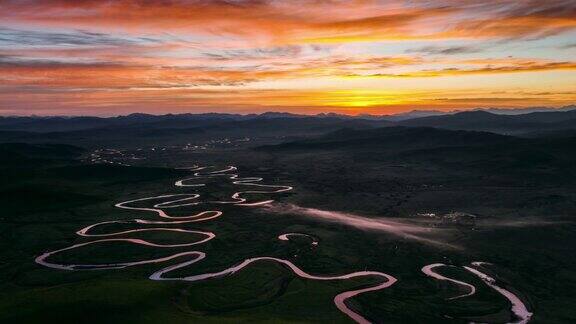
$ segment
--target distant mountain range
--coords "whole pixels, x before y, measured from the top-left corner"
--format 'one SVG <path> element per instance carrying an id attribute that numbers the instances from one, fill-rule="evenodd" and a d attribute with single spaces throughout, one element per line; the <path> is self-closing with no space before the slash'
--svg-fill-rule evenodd
<path id="1" fill-rule="evenodd" d="M 498 113 L 482 110 L 447 113 L 432 111 L 416 111 L 390 116 L 321 114 L 314 116 L 272 112 L 248 115 L 211 113 L 203 114 L 170 114 L 164 115 L 134 114 L 109 118 L 95 117 L 0 117 L 0 142 L 61 143 L 84 145 L 118 145 L 129 139 L 134 144 L 167 144 L 186 143 L 191 140 L 205 140 L 219 138 L 257 137 L 262 138 L 283 138 L 316 136 L 343 129 L 367 129 L 398 126 L 407 127 L 422 127 L 453 130 L 478 131 L 527 137 L 553 136 L 558 137 L 571 137 L 576 135 L 576 105 L 555 110 L 540 108 L 523 110 L 524 114 L 513 114 L 499 108 Z M 536 109 L 545 111 L 531 112 Z"/>
<path id="2" fill-rule="evenodd" d="M 193 114 L 189 113 L 181 114 L 152 115 L 150 114 L 136 113 L 124 116 L 110 117 L 92 117 L 88 116 L 72 117 L 51 117 L 29 116 L 24 117 L 12 116 L 0 117 L 0 130 L 11 131 L 49 132 L 60 131 L 71 131 L 105 127 L 136 125 L 146 125 L 156 128 L 189 128 L 201 124 L 203 126 L 220 123 L 224 121 L 240 121 L 260 119 L 318 118 L 339 119 L 348 120 L 352 119 L 361 120 L 373 120 L 396 122 L 428 117 L 457 115 L 475 112 L 485 112 L 500 115 L 527 115 L 538 112 L 566 112 L 576 110 L 576 105 L 559 108 L 538 107 L 519 109 L 488 108 L 484 109 L 476 109 L 469 111 L 453 111 L 449 112 L 432 110 L 418 110 L 390 115 L 377 115 L 363 114 L 354 116 L 331 113 L 323 113 L 315 115 L 306 115 L 283 112 L 267 112 L 260 114 L 249 114 L 207 113 Z M 479 115 L 467 115 L 478 117 Z"/>

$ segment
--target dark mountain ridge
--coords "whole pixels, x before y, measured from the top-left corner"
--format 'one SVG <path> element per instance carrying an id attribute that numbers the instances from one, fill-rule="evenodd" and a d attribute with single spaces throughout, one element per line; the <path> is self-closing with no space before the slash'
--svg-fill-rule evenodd
<path id="1" fill-rule="evenodd" d="M 510 127 L 524 129 L 537 126 L 544 122 L 560 122 L 570 119 L 576 118 L 576 105 L 554 109 L 550 108 L 520 109 L 512 114 L 509 110 L 492 108 L 460 112 L 446 112 L 430 110 L 418 110 L 392 115 L 362 115 L 354 116 L 331 113 L 323 113 L 315 115 L 306 115 L 283 112 L 266 112 L 258 114 L 203 113 L 195 114 L 191 113 L 156 115 L 141 113 L 135 113 L 123 116 L 111 117 L 93 117 L 89 116 L 71 117 L 44 117 L 34 116 L 20 117 L 0 116 L 0 131 L 22 131 L 39 132 L 72 131 L 106 127 L 123 127 L 131 125 L 144 125 L 155 128 L 187 128 L 211 125 L 227 122 L 258 120 L 290 119 L 299 120 L 314 118 L 316 119 L 377 121 L 395 123 L 405 126 L 421 126 L 470 129 L 474 127 L 478 130 L 499 129 Z M 481 123 L 496 123 L 493 125 L 486 125 Z M 532 124 L 527 122 L 536 122 Z"/>
<path id="2" fill-rule="evenodd" d="M 459 130 L 484 131 L 505 134 L 518 135 L 542 131 L 550 131 L 570 129 L 576 129 L 576 110 L 571 111 L 555 112 L 536 112 L 519 115 L 501 115 L 483 111 L 468 111 L 449 115 L 433 116 L 412 119 L 399 122 L 397 125 L 413 127 L 432 127 Z"/>
<path id="3" fill-rule="evenodd" d="M 356 129 L 341 129 L 319 137 L 258 148 L 265 151 L 308 150 L 325 149 L 329 150 L 340 149 L 352 150 L 371 149 L 403 150 L 430 147 L 447 146 L 478 145 L 520 140 L 514 137 L 485 132 L 467 131 L 458 131 L 446 130 L 428 127 L 403 127 L 399 126 L 360 130 Z"/>

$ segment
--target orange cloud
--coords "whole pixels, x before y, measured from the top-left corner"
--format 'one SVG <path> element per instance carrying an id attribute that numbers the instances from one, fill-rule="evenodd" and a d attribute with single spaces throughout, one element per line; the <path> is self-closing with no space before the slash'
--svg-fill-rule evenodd
<path id="1" fill-rule="evenodd" d="M 517 73 L 532 72 L 555 71 L 567 71 L 576 70 L 576 62 L 544 62 L 536 60 L 518 60 L 515 64 L 505 65 L 499 64 L 498 60 L 470 60 L 463 63 L 473 64 L 496 63 L 477 68 L 455 67 L 432 70 L 422 70 L 396 74 L 392 73 L 360 74 L 356 74 L 345 76 L 351 78 L 417 78 L 438 77 L 485 74 L 496 74 Z M 507 62 L 508 60 L 503 60 Z"/>
<path id="2" fill-rule="evenodd" d="M 30 24 L 106 30 L 118 30 L 136 32 L 181 32 L 219 36 L 231 35 L 242 38 L 256 44 L 341 43 L 363 41 L 415 39 L 539 37 L 552 35 L 576 28 L 576 4 L 569 0 L 549 0 L 545 1 L 523 0 L 491 0 L 478 3 L 448 0 L 426 1 L 407 1 L 393 0 L 386 2 L 373 0 L 341 1 L 320 0 L 279 2 L 262 0 L 230 1 L 146 1 L 142 0 L 88 1 L 37 0 L 24 2 L 16 1 L 5 1 L 0 8 L 0 15 L 8 21 Z"/>
<path id="3" fill-rule="evenodd" d="M 107 60 L 97 61 L 79 62 L 66 60 L 58 61 L 39 59 L 5 59 L 3 63 L 0 57 L 0 78 L 5 84 L 18 85 L 41 85 L 51 88 L 162 88 L 178 88 L 211 85 L 237 85 L 272 79 L 292 79 L 306 77 L 338 77 L 354 71 L 366 71 L 391 67 L 417 64 L 421 62 L 420 58 L 407 56 L 385 57 L 335 57 L 328 59 L 295 60 L 295 62 L 271 61 L 267 63 L 258 61 L 246 66 L 228 66 L 219 64 L 219 57 L 210 62 L 210 58 L 183 59 L 179 60 L 160 58 L 131 59 L 125 60 L 119 56 L 112 56 L 107 53 L 99 57 Z"/>

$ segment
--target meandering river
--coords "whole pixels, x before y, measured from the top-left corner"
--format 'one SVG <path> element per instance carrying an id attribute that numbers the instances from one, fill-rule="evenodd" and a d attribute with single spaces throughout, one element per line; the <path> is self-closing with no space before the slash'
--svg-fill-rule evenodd
<path id="1" fill-rule="evenodd" d="M 175 216 L 165 211 L 175 208 L 207 204 L 226 204 L 244 207 L 257 207 L 272 204 L 274 199 L 251 201 L 248 197 L 253 194 L 262 195 L 281 193 L 293 190 L 293 186 L 262 184 L 263 178 L 257 177 L 240 177 L 235 166 L 230 166 L 210 172 L 215 167 L 195 166 L 187 169 L 192 172 L 192 176 L 174 182 L 175 187 L 188 187 L 197 188 L 207 186 L 197 181 L 204 179 L 215 178 L 229 179 L 233 185 L 251 186 L 259 189 L 239 191 L 232 194 L 229 200 L 203 202 L 199 193 L 173 193 L 135 199 L 117 203 L 115 207 L 127 210 L 157 215 L 157 219 L 110 220 L 90 225 L 79 230 L 75 233 L 82 237 L 94 240 L 76 244 L 60 249 L 43 253 L 34 259 L 38 264 L 55 269 L 72 271 L 117 269 L 148 264 L 159 264 L 176 259 L 176 264 L 164 267 L 150 275 L 149 279 L 161 281 L 180 281 L 195 282 L 232 275 L 256 262 L 272 262 L 280 264 L 297 276 L 308 280 L 335 281 L 366 277 L 376 277 L 377 282 L 367 287 L 341 292 L 334 297 L 334 304 L 339 310 L 351 319 L 359 323 L 370 323 L 370 320 L 361 315 L 347 304 L 348 300 L 361 294 L 389 288 L 397 282 L 396 278 L 384 272 L 372 271 L 359 271 L 340 275 L 326 276 L 310 274 L 288 260 L 267 256 L 260 256 L 246 259 L 223 270 L 190 276 L 176 277 L 168 276 L 172 271 L 190 266 L 205 259 L 206 253 L 199 251 L 190 251 L 175 253 L 165 257 L 126 262 L 95 264 L 64 264 L 52 262 L 48 260 L 56 254 L 92 245 L 107 243 L 124 243 L 164 249 L 193 247 L 201 245 L 217 237 L 216 233 L 205 231 L 161 226 L 203 222 L 215 220 L 223 215 L 222 210 L 205 210 L 191 215 Z M 512 303 L 511 310 L 522 324 L 527 323 L 532 315 L 518 296 L 496 284 L 494 279 L 479 270 L 485 263 L 475 262 L 463 268 L 477 276 L 489 286 L 501 294 Z M 168 232 L 193 235 L 197 240 L 181 244 L 161 244 L 142 239 L 126 237 L 128 235 L 142 232 Z M 463 288 L 467 292 L 448 299 L 452 300 L 475 295 L 476 287 L 468 283 L 441 275 L 436 270 L 449 265 L 435 263 L 423 267 L 421 272 L 434 279 L 449 282 Z M 155 227 L 115 231 L 102 233 L 95 230 L 100 226 L 127 225 L 155 225 Z M 278 239 L 284 241 L 290 241 L 291 237 L 299 236 L 309 238 L 312 246 L 318 246 L 319 239 L 309 234 L 292 232 L 279 234 Z M 145 202 L 160 201 L 149 207 L 138 207 Z"/>
<path id="2" fill-rule="evenodd" d="M 342 292 L 334 297 L 334 303 L 339 310 L 358 323 L 371 323 L 347 305 L 347 300 L 363 293 L 384 289 L 393 285 L 398 280 L 387 273 L 372 271 L 361 271 L 335 276 L 322 276 L 309 274 L 288 260 L 265 256 L 250 258 L 221 271 L 185 277 L 166 277 L 171 271 L 189 266 L 206 258 L 206 253 L 199 251 L 192 251 L 176 253 L 166 257 L 128 262 L 100 264 L 62 264 L 51 262 L 48 259 L 56 254 L 91 245 L 107 242 L 121 242 L 157 248 L 173 248 L 190 247 L 208 242 L 216 237 L 215 233 L 205 231 L 158 227 L 127 230 L 96 234 L 91 232 L 96 228 L 105 225 L 124 224 L 169 225 L 200 222 L 216 219 L 224 213 L 219 210 L 207 210 L 192 215 L 180 216 L 172 216 L 164 209 L 201 205 L 200 194 L 194 193 L 175 193 L 135 199 L 117 203 L 114 207 L 141 212 L 150 212 L 156 214 L 161 220 L 134 219 L 130 220 L 115 220 L 102 222 L 90 225 L 77 231 L 78 236 L 99 239 L 74 245 L 53 251 L 43 253 L 35 259 L 38 264 L 60 270 L 94 270 L 117 269 L 147 264 L 160 263 L 178 259 L 185 261 L 160 269 L 149 277 L 153 280 L 201 281 L 233 274 L 255 262 L 273 262 L 281 264 L 298 276 L 305 279 L 330 281 L 351 279 L 361 277 L 375 277 L 380 279 L 378 283 L 365 288 Z M 272 203 L 275 200 L 249 201 L 246 195 L 255 194 L 273 194 L 293 190 L 292 186 L 261 184 L 263 177 L 248 177 L 242 178 L 236 173 L 230 173 L 238 170 L 235 166 L 229 166 L 223 169 L 203 173 L 202 171 L 213 167 L 197 167 L 187 168 L 193 173 L 192 177 L 175 181 L 175 187 L 204 187 L 204 183 L 190 183 L 201 179 L 219 177 L 227 178 L 237 185 L 256 187 L 260 189 L 234 192 L 228 201 L 209 201 L 214 204 L 229 204 L 246 207 L 256 207 Z M 158 231 L 193 234 L 203 237 L 191 243 L 179 244 L 158 244 L 143 239 L 121 238 L 119 236 L 141 232 L 152 232 Z M 312 239 L 312 245 L 318 245 L 318 239 L 302 233 L 287 233 L 279 235 L 279 240 L 289 240 L 290 236 L 306 236 Z M 165 200 L 150 207 L 135 207 L 136 203 Z"/>

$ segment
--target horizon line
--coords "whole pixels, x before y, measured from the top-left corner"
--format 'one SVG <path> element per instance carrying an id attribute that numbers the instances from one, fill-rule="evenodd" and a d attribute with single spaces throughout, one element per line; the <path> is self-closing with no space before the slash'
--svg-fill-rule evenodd
<path id="1" fill-rule="evenodd" d="M 298 113 L 286 111 L 278 111 L 272 110 L 261 112 L 241 113 L 243 112 L 219 112 L 215 111 L 199 112 L 169 112 L 165 113 L 141 112 L 137 111 L 125 114 L 96 115 L 82 114 L 78 115 L 68 114 L 64 115 L 52 114 L 48 114 L 44 115 L 40 114 L 10 114 L 4 115 L 0 113 L 0 118 L 22 117 L 57 118 L 65 118 L 63 117 L 74 118 L 88 117 L 97 118 L 110 118 L 125 117 L 133 115 L 161 116 L 174 115 L 220 115 L 243 116 L 249 116 L 253 115 L 258 116 L 269 114 L 280 114 L 296 116 L 311 117 L 316 117 L 324 115 L 332 116 L 358 117 L 366 116 L 373 117 L 378 117 L 406 115 L 411 113 L 424 112 L 443 114 L 448 114 L 473 111 L 504 111 L 515 112 L 530 111 L 527 113 L 535 112 L 558 111 L 556 112 L 576 110 L 576 103 L 572 104 L 557 107 L 549 106 L 537 106 L 515 107 L 480 107 L 467 109 L 457 108 L 449 110 L 427 109 L 414 109 L 388 114 L 354 113 L 349 114 L 340 112 L 328 111 L 316 113 Z"/>

